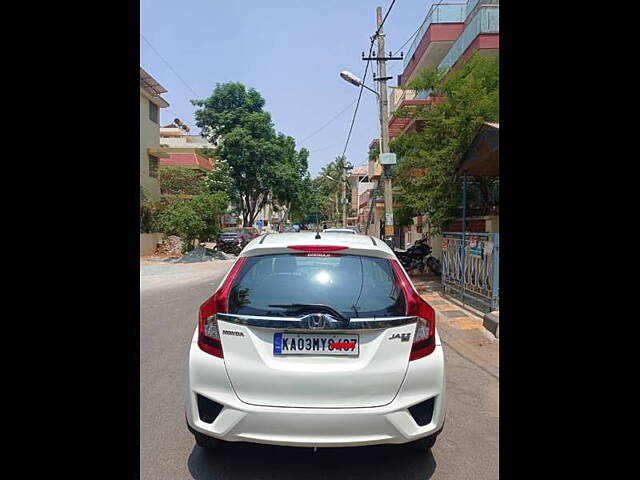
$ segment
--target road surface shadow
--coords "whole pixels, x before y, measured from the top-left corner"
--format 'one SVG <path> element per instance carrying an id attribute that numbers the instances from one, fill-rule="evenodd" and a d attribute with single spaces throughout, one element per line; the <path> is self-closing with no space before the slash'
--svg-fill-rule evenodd
<path id="1" fill-rule="evenodd" d="M 419 452 L 402 445 L 385 445 L 365 447 L 333 448 L 319 448 L 315 454 L 313 448 L 299 448 L 240 443 L 231 443 L 217 450 L 207 451 L 195 445 L 188 460 L 188 469 L 195 480 L 256 479 L 276 479 L 280 480 L 299 479 L 311 480 L 318 479 L 388 479 L 425 480 L 431 478 L 436 468 L 436 462 L 430 451 Z"/>

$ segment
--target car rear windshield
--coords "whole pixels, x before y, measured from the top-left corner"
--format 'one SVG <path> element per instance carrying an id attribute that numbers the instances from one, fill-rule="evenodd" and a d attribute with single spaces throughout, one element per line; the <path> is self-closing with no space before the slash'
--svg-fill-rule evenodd
<path id="1" fill-rule="evenodd" d="M 232 286 L 229 298 L 229 313 L 268 316 L 291 316 L 295 308 L 290 309 L 270 306 L 276 304 L 321 304 L 330 306 L 348 318 L 357 317 L 361 318 L 399 316 L 405 315 L 405 303 L 404 296 L 397 283 L 389 260 L 365 256 L 326 254 L 280 254 L 248 257 Z"/>

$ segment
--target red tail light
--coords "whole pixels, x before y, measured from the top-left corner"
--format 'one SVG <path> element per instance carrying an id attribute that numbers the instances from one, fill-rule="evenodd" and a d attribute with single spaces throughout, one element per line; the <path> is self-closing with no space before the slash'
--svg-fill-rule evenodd
<path id="1" fill-rule="evenodd" d="M 291 245 L 286 248 L 303 251 L 312 252 L 329 252 L 347 249 L 349 248 L 346 246 L 321 245 L 320 245 Z"/>
<path id="2" fill-rule="evenodd" d="M 391 260 L 392 267 L 405 296 L 406 306 L 406 316 L 418 316 L 418 321 L 410 355 L 409 360 L 415 360 L 428 355 L 435 350 L 435 313 L 433 309 L 414 289 L 402 268 L 396 260 Z"/>
<path id="3" fill-rule="evenodd" d="M 199 312 L 198 331 L 198 345 L 201 350 L 217 357 L 224 358 L 216 317 L 216 313 L 228 313 L 228 298 L 230 290 L 237 275 L 240 269 L 246 261 L 246 257 L 240 257 L 233 266 L 226 278 L 224 282 L 214 294 L 200 306 Z"/>

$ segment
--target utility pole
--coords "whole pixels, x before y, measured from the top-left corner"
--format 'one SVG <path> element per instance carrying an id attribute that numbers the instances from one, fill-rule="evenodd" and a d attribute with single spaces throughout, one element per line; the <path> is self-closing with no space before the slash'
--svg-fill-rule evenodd
<path id="1" fill-rule="evenodd" d="M 376 10 L 377 18 L 377 26 L 379 29 L 377 38 L 378 48 L 378 76 L 380 79 L 380 94 L 379 99 L 381 124 L 382 144 L 382 149 L 381 153 L 389 153 L 388 109 L 386 68 L 384 44 L 384 34 L 382 26 L 382 8 L 378 6 Z M 383 171 L 384 191 L 385 229 L 384 236 L 387 244 L 392 247 L 394 232 L 392 189 L 392 183 L 390 173 L 390 167 L 385 166 Z"/>
<path id="2" fill-rule="evenodd" d="M 402 60 L 404 56 L 393 57 L 390 51 L 389 56 L 385 58 L 385 49 L 384 33 L 382 25 L 382 7 L 377 7 L 376 11 L 377 21 L 377 57 L 363 57 L 363 60 L 376 60 L 378 65 L 378 76 L 374 75 L 374 81 L 379 82 L 380 87 L 378 96 L 379 102 L 381 134 L 381 154 L 389 153 L 388 105 L 387 88 L 387 81 L 393 77 L 386 77 L 386 60 Z M 390 165 L 383 165 L 383 172 L 384 205 L 385 213 L 385 230 L 384 234 L 385 242 L 391 247 L 393 246 L 394 228 L 391 170 Z M 375 208 L 375 195 L 378 185 L 373 190 L 372 209 Z"/>
<path id="3" fill-rule="evenodd" d="M 347 203 L 346 192 L 346 173 L 347 167 L 343 163 L 342 173 L 341 171 L 342 194 L 343 203 L 342 208 L 342 227 L 346 229 L 347 223 L 347 216 L 346 207 Z M 343 161 L 344 163 L 344 158 Z"/>

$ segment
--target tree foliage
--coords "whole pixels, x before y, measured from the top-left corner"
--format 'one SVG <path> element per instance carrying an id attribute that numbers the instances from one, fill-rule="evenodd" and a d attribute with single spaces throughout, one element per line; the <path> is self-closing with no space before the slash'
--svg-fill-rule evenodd
<path id="1" fill-rule="evenodd" d="M 150 196 L 144 187 L 140 186 L 140 233 L 150 233 L 155 231 L 156 225 L 156 219 L 158 207 L 151 199 Z"/>
<path id="2" fill-rule="evenodd" d="M 316 201 L 323 218 L 330 224 L 337 225 L 342 221 L 342 196 L 343 184 L 349 171 L 354 167 L 347 160 L 345 156 L 338 156 L 334 161 L 324 166 L 320 172 L 319 176 L 314 180 L 316 191 Z M 345 186 L 346 200 L 349 202 L 350 194 L 350 187 L 347 182 Z M 342 177 L 343 171 L 345 172 L 345 178 Z M 349 208 L 348 202 L 347 208 Z"/>
<path id="3" fill-rule="evenodd" d="M 160 231 L 167 235 L 177 235 L 184 240 L 186 248 L 193 248 L 195 239 L 202 240 L 214 237 L 219 232 L 219 218 L 226 211 L 228 199 L 224 191 L 215 193 L 198 193 L 186 202 L 177 198 L 169 200 L 160 213 L 157 222 Z"/>
<path id="4" fill-rule="evenodd" d="M 208 172 L 206 176 L 203 180 L 203 185 L 206 190 L 211 193 L 218 192 L 224 192 L 229 199 L 230 204 L 233 210 L 238 210 L 240 203 L 240 195 L 233 180 L 231 169 L 227 161 L 219 159 L 216 163 L 215 167 L 212 171 Z"/>
<path id="5" fill-rule="evenodd" d="M 259 212 L 267 203 L 276 201 L 289 206 L 295 200 L 307 169 L 308 152 L 304 149 L 296 151 L 294 139 L 281 133 L 276 133 L 269 113 L 263 110 L 265 99 L 253 88 L 247 89 L 239 82 L 230 82 L 223 84 L 217 84 L 211 96 L 202 100 L 192 100 L 193 104 L 200 107 L 195 113 L 196 123 L 202 130 L 202 134 L 218 146 L 215 153 L 219 161 L 215 172 L 208 176 L 207 183 L 211 191 L 217 188 L 227 193 L 243 215 L 243 226 L 251 226 Z"/>
<path id="6" fill-rule="evenodd" d="M 181 195 L 196 195 L 200 190 L 200 185 L 205 176 L 204 172 L 192 168 L 173 166 L 161 166 L 159 169 L 159 183 L 162 194 Z"/>
<path id="7" fill-rule="evenodd" d="M 401 160 L 395 170 L 395 184 L 400 190 L 404 212 L 398 212 L 402 217 L 412 214 L 426 213 L 433 231 L 438 232 L 445 228 L 458 216 L 461 203 L 461 179 L 454 175 L 454 166 L 464 153 L 483 122 L 499 122 L 499 68 L 498 57 L 487 57 L 475 55 L 469 62 L 443 79 L 443 72 L 427 68 L 407 87 L 417 90 L 431 89 L 434 97 L 441 98 L 441 103 L 433 103 L 415 111 L 425 122 L 425 130 L 403 134 L 391 142 L 391 148 Z"/>

